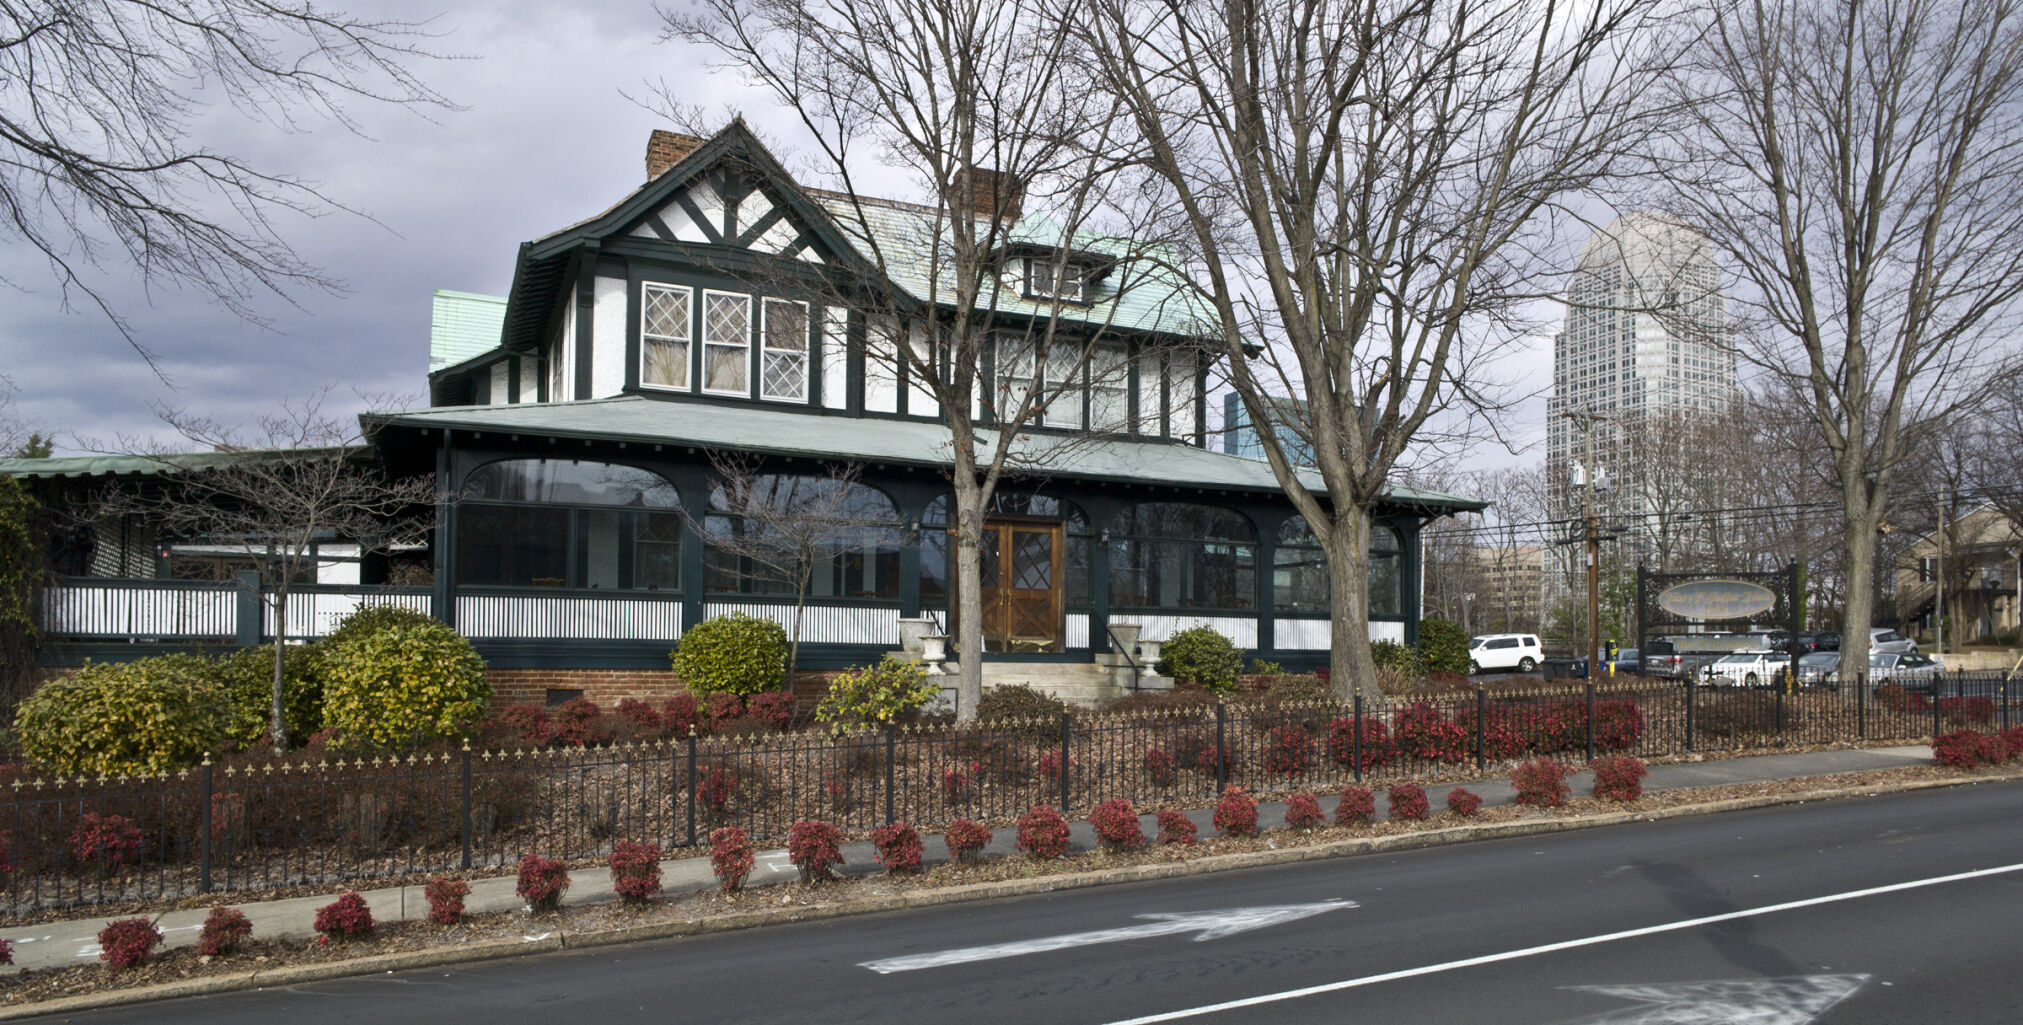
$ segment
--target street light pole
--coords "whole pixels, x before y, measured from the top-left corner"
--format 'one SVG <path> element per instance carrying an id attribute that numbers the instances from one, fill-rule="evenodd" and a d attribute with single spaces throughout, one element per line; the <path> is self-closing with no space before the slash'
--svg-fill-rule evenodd
<path id="1" fill-rule="evenodd" d="M 1594 455 L 1594 423 L 1604 417 L 1590 410 L 1560 414 L 1580 423 L 1583 434 L 1583 471 L 1584 543 L 1587 561 L 1588 615 L 1589 634 L 1586 655 L 1589 679 L 1594 679 L 1599 673 L 1601 644 L 1599 625 L 1599 522 L 1594 505 L 1595 478 L 1597 474 Z"/>

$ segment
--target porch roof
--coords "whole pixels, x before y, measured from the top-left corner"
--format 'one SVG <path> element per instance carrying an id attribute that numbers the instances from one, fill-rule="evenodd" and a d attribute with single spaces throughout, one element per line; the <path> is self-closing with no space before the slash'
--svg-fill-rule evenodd
<path id="1" fill-rule="evenodd" d="M 949 464 L 950 442 L 947 429 L 938 422 L 812 414 L 807 411 L 624 397 L 581 401 L 435 408 L 364 416 L 369 432 L 385 427 L 449 429 L 630 442 L 703 446 L 803 458 L 940 467 Z M 1282 489 L 1265 462 L 1171 442 L 1033 432 L 1019 437 L 1009 463 L 1017 471 L 1066 478 L 1274 493 Z M 1391 504 L 1433 514 L 1480 510 L 1487 505 L 1482 501 L 1394 484 L 1387 491 Z M 1322 490 L 1317 474 L 1307 473 L 1310 488 Z"/>
<path id="2" fill-rule="evenodd" d="M 268 459 L 285 459 L 309 453 L 329 452 L 329 448 L 299 449 L 250 449 L 153 454 L 119 454 L 31 459 L 0 459 L 0 475 L 22 478 L 85 478 L 107 476 L 145 476 L 194 472 Z M 348 446 L 342 450 L 354 456 L 364 453 L 364 446 Z"/>

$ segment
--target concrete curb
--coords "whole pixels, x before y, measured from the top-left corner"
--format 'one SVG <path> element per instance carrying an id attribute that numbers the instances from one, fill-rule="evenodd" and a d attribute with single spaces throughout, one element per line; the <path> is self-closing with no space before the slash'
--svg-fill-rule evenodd
<path id="1" fill-rule="evenodd" d="M 563 930 L 519 940 L 491 940 L 456 946 L 376 955 L 341 961 L 284 967 L 86 994 L 0 1008 L 0 1021 L 170 999 L 276 987 L 444 965 L 489 961 L 548 951 L 584 949 L 734 931 L 777 925 L 1128 883 L 1512 837 L 1531 836 L 1816 801 L 1844 799 L 2023 779 L 2023 769 L 1961 779 L 1924 780 L 1826 789 L 1706 802 L 1638 812 L 1612 812 L 1573 817 L 1486 823 L 1375 837 L 1359 837 L 1300 847 L 1240 853 L 1015 880 L 965 884 L 833 904 L 822 903 L 746 911 L 704 919 L 570 933 Z"/>

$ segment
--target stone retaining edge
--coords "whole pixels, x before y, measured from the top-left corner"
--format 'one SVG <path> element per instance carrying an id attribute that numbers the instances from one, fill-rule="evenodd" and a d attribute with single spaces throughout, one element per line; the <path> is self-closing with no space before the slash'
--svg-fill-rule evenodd
<path id="1" fill-rule="evenodd" d="M 443 965 L 477 962 L 566 949 L 582 949 L 735 931 L 773 925 L 1068 890 L 1126 882 L 1149 881 L 1382 852 L 1412 850 L 1480 840 L 1537 835 L 1774 806 L 2023 779 L 2023 769 L 1953 780 L 1921 780 L 1738 798 L 1636 812 L 1608 812 L 1577 817 L 1486 823 L 1383 836 L 1354 838 L 1293 848 L 1228 854 L 1027 879 L 964 884 L 834 904 L 817 904 L 742 912 L 706 919 L 570 933 L 561 930 L 518 940 L 491 940 L 462 945 L 375 955 L 335 962 L 290 966 L 86 994 L 0 1008 L 0 1021 L 185 997 L 268 988 Z"/>

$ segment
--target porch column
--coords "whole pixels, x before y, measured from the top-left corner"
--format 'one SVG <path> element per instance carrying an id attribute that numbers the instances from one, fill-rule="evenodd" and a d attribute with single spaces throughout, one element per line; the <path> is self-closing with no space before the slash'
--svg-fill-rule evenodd
<path id="1" fill-rule="evenodd" d="M 694 464 L 664 464 L 659 469 L 674 482 L 683 510 L 680 579 L 683 609 L 682 618 L 683 632 L 701 622 L 705 614 L 706 543 L 698 527 L 705 522 L 712 482 L 706 470 Z"/>
<path id="2" fill-rule="evenodd" d="M 433 549 L 435 572 L 431 597 L 431 614 L 437 621 L 454 628 L 456 624 L 455 609 L 456 551 L 457 503 L 450 499 L 460 481 L 459 464 L 451 445 L 451 432 L 445 428 L 439 441 L 436 464 L 436 481 L 443 499 L 436 504 Z"/>
<path id="3" fill-rule="evenodd" d="M 1091 603 L 1089 637 L 1091 651 L 1112 652 L 1108 629 L 1109 623 L 1111 582 L 1106 535 L 1120 505 L 1114 498 L 1092 497 L 1080 501 L 1084 514 L 1088 517 L 1092 543 L 1090 547 L 1090 593 Z"/>
<path id="4" fill-rule="evenodd" d="M 1275 634 L 1275 566 L 1276 538 L 1284 522 L 1290 517 L 1291 513 L 1284 508 L 1268 507 L 1254 507 L 1249 510 L 1258 530 L 1256 578 L 1257 651 L 1271 651 L 1277 649 Z"/>

